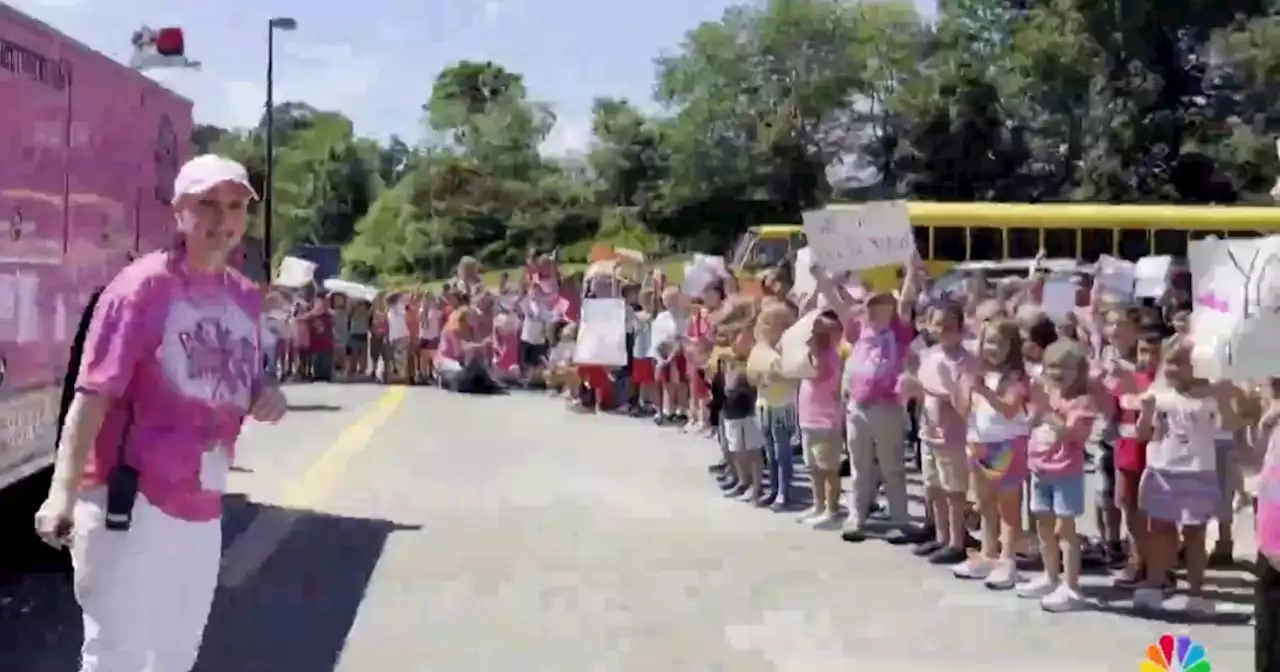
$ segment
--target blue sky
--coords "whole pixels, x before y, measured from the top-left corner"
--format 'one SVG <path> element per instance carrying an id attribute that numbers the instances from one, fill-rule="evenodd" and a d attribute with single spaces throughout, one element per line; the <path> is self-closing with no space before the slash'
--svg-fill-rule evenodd
<path id="1" fill-rule="evenodd" d="M 414 142 L 422 137 L 420 105 L 427 99 L 434 76 L 445 64 L 462 59 L 492 60 L 524 75 L 533 98 L 551 103 L 559 120 L 543 151 L 556 154 L 583 150 L 590 137 L 590 106 L 597 95 L 624 97 L 646 105 L 652 98 L 655 56 L 676 48 L 685 32 L 703 21 L 717 19 L 733 0 L 364 0 L 273 0 L 266 2 L 232 0 L 4 0 L 120 61 L 130 54 L 129 36 L 140 26 L 181 26 L 186 32 L 189 56 L 204 63 L 201 71 L 163 72 L 155 77 L 195 101 L 196 120 L 224 126 L 246 126 L 257 122 L 263 101 L 266 20 L 274 15 L 296 18 L 299 30 L 277 36 L 276 100 L 303 100 L 323 109 L 337 109 L 353 119 L 359 134 L 384 138 L 394 133 Z M 935 0 L 914 0 L 925 13 L 932 14 Z"/>

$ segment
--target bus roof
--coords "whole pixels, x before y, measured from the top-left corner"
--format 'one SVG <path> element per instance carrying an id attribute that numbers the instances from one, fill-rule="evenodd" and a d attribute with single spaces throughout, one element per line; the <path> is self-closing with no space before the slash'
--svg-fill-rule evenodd
<path id="1" fill-rule="evenodd" d="M 769 236 L 789 235 L 793 233 L 803 231 L 803 226 L 796 224 L 765 224 L 750 228 L 759 234 Z"/>
<path id="2" fill-rule="evenodd" d="M 916 224 L 989 225 L 997 226 L 1088 227 L 1108 228 L 1129 226 L 1144 228 L 1163 226 L 1181 228 L 1280 230 L 1280 207 L 1262 206 L 1178 205 L 1157 204 L 1135 205 L 1116 205 L 1089 203 L 1047 203 L 1035 204 L 979 202 L 947 203 L 907 201 L 911 221 Z M 834 204 L 830 208 L 839 209 L 860 207 L 856 204 L 843 205 Z"/>

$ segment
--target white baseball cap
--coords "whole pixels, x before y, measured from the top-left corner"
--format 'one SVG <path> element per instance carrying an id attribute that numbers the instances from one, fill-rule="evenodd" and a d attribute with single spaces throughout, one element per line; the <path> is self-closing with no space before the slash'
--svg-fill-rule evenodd
<path id="1" fill-rule="evenodd" d="M 184 195 L 202 194 L 219 184 L 229 182 L 242 186 L 255 201 L 258 197 L 249 180 L 247 171 L 241 163 L 218 155 L 204 154 L 191 159 L 184 164 L 176 176 L 174 186 L 174 198 L 175 202 Z"/>

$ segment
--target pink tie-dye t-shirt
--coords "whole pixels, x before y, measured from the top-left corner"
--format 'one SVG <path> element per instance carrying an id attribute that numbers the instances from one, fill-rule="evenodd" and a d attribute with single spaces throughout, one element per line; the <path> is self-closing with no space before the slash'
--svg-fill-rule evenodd
<path id="1" fill-rule="evenodd" d="M 857 335 L 846 371 L 850 393 L 850 403 L 854 405 L 895 404 L 899 402 L 896 388 L 898 380 L 904 371 L 911 341 L 914 337 L 910 326 L 896 316 L 888 327 L 878 330 L 864 323 L 858 323 Z"/>
<path id="2" fill-rule="evenodd" d="M 185 272 L 178 252 L 156 252 L 138 260 L 118 274 L 102 293 L 88 332 L 77 382 L 78 391 L 110 398 L 112 402 L 94 446 L 81 488 L 99 487 L 118 460 L 122 440 L 127 463 L 140 472 L 140 492 L 152 505 L 179 519 L 196 521 L 215 520 L 221 515 L 221 492 L 203 490 L 200 471 L 205 452 L 221 445 L 230 464 L 235 443 L 259 381 L 262 296 L 255 285 L 234 270 L 210 276 Z"/>

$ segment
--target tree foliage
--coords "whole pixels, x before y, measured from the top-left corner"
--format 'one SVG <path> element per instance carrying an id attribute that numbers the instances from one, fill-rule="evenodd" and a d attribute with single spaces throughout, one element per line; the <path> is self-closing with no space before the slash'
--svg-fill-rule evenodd
<path id="1" fill-rule="evenodd" d="M 1126 0 L 948 0 L 937 18 L 924 21 L 907 1 L 770 0 L 729 8 L 719 20 L 691 27 L 683 42 L 655 60 L 654 102 L 599 98 L 593 103 L 592 146 L 582 157 L 547 157 L 538 151 L 557 121 L 549 105 L 531 98 L 516 65 L 464 60 L 440 71 L 423 106 L 422 137 L 379 142 L 358 137 L 343 114 L 289 101 L 272 111 L 276 136 L 275 239 L 282 250 L 307 243 L 343 244 L 349 272 L 360 277 L 442 276 L 464 254 L 495 267 L 516 264 L 528 247 L 563 246 L 573 258 L 603 239 L 658 254 L 687 249 L 722 249 L 749 224 L 798 220 L 801 212 L 829 201 L 893 197 L 952 200 L 1232 203 L 1265 200 L 1279 167 L 1273 140 L 1280 130 L 1280 17 L 1262 0 L 1192 0 L 1174 3 L 1133 3 Z M 261 184 L 265 119 L 253 130 L 197 127 L 191 142 L 201 151 L 218 151 L 243 160 Z"/>

